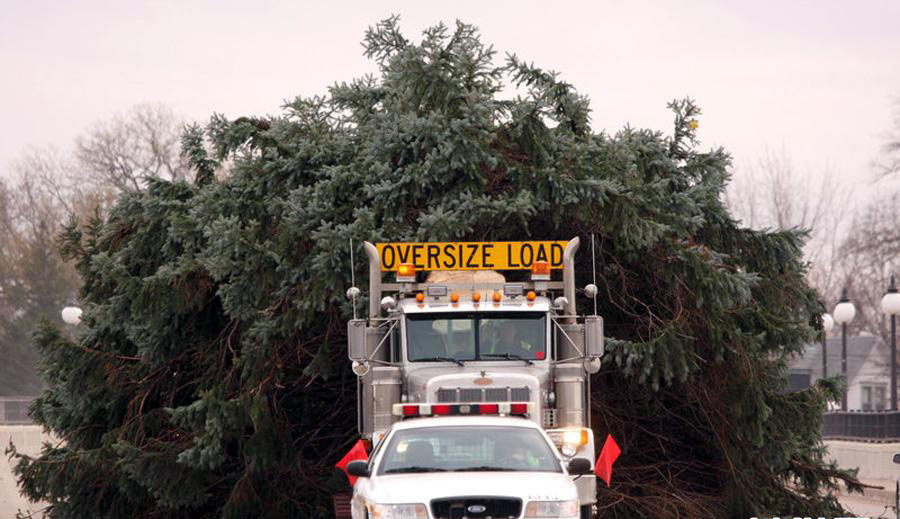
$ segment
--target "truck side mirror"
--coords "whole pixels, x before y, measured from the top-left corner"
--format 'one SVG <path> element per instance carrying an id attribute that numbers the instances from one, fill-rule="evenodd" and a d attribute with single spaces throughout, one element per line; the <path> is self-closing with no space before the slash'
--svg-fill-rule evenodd
<path id="1" fill-rule="evenodd" d="M 367 360 L 366 355 L 366 320 L 362 319 L 353 319 L 348 322 L 348 355 L 351 361 L 363 361 Z"/>
<path id="2" fill-rule="evenodd" d="M 356 460 L 350 462 L 347 466 L 347 473 L 352 476 L 359 477 L 370 477 L 370 472 L 368 466 L 368 461 Z"/>
<path id="3" fill-rule="evenodd" d="M 584 320 L 585 334 L 585 357 L 602 357 L 604 353 L 603 318 L 599 316 L 585 316 Z"/>
<path id="4" fill-rule="evenodd" d="M 580 457 L 570 460 L 567 467 L 569 474 L 574 475 L 585 475 L 591 473 L 591 462 L 587 458 Z"/>

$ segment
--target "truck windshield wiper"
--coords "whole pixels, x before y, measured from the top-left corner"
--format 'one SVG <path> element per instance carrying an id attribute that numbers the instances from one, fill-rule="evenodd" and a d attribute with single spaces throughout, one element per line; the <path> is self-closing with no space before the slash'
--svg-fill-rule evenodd
<path id="1" fill-rule="evenodd" d="M 385 474 L 392 473 L 414 473 L 437 472 L 445 472 L 446 469 L 434 467 L 412 466 L 402 467 L 390 469 L 384 471 Z"/>
<path id="2" fill-rule="evenodd" d="M 491 466 L 475 466 L 471 467 L 466 467 L 452 470 L 456 472 L 469 471 L 509 471 L 510 469 L 505 468 L 501 467 Z"/>
<path id="3" fill-rule="evenodd" d="M 463 360 L 458 359 L 450 357 L 428 357 L 430 358 L 415 359 L 421 361 L 436 361 L 451 362 L 455 363 L 459 366 L 464 366 Z"/>
<path id="4" fill-rule="evenodd" d="M 534 363 L 530 360 L 526 358 L 522 357 L 518 355 L 507 353 L 502 354 L 482 354 L 483 357 L 498 358 L 503 358 L 507 360 L 517 360 L 524 361 L 528 365 L 533 365 Z"/>

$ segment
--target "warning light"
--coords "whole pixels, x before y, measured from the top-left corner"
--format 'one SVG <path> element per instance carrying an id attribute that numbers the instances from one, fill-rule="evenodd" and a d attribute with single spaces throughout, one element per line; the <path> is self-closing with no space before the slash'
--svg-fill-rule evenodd
<path id="1" fill-rule="evenodd" d="M 550 266 L 549 262 L 545 261 L 535 261 L 532 265 L 532 280 L 546 281 L 550 281 Z"/>
<path id="2" fill-rule="evenodd" d="M 499 414 L 499 404 L 481 404 L 479 407 L 479 414 Z"/>
<path id="3" fill-rule="evenodd" d="M 499 303 L 501 300 L 502 296 L 500 292 L 494 292 L 492 296 L 493 301 L 497 303 Z"/>
<path id="4" fill-rule="evenodd" d="M 424 302 L 425 298 L 425 297 L 424 293 L 420 292 L 416 294 L 415 299 L 418 303 L 420 303 Z"/>
<path id="5" fill-rule="evenodd" d="M 510 407 L 510 414 L 514 414 L 518 415 L 527 414 L 528 410 L 528 406 L 527 403 L 513 403 Z"/>
<path id="6" fill-rule="evenodd" d="M 535 356 L 536 360 L 544 360 L 545 358 L 545 354 L 543 351 L 539 351 L 535 353 Z"/>
<path id="7" fill-rule="evenodd" d="M 530 301 L 534 301 L 536 298 L 536 293 L 533 291 L 529 291 L 526 296 L 527 300 Z"/>
<path id="8" fill-rule="evenodd" d="M 481 294 L 478 292 L 474 292 L 472 295 L 472 299 L 475 303 L 479 302 L 481 298 Z"/>
<path id="9" fill-rule="evenodd" d="M 459 300 L 459 295 L 456 293 L 452 293 L 450 296 L 450 301 L 453 303 L 457 303 Z"/>
<path id="10" fill-rule="evenodd" d="M 432 413 L 435 415 L 449 415 L 451 411 L 450 405 L 432 405 Z"/>
<path id="11" fill-rule="evenodd" d="M 405 263 L 400 265 L 399 265 L 396 278 L 398 282 L 415 282 L 415 276 L 416 274 L 414 265 L 409 263 Z"/>
<path id="12" fill-rule="evenodd" d="M 406 405 L 402 407 L 403 416 L 419 416 L 419 406 L 415 405 Z"/>

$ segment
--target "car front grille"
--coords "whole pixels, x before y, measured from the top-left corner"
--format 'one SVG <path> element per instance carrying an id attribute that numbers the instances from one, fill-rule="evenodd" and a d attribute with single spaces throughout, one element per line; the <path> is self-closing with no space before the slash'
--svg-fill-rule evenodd
<path id="1" fill-rule="evenodd" d="M 521 514 L 522 502 L 519 498 L 491 497 L 453 497 L 431 500 L 432 513 L 435 519 L 461 519 L 465 518 L 472 519 L 490 518 L 495 519 L 515 519 Z"/>
<path id="2" fill-rule="evenodd" d="M 489 402 L 526 402 L 530 401 L 530 389 L 526 386 L 521 387 L 506 387 L 476 388 L 439 388 L 437 391 L 437 403 L 466 403 Z"/>

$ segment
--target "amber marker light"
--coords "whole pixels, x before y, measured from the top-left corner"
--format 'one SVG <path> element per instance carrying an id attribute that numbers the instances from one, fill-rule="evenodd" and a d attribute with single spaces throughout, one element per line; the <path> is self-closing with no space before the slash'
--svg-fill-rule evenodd
<path id="1" fill-rule="evenodd" d="M 549 262 L 545 261 L 534 261 L 531 268 L 532 272 L 532 280 L 550 280 L 550 266 Z"/>
<path id="2" fill-rule="evenodd" d="M 534 301 L 536 298 L 536 293 L 533 291 L 529 291 L 526 296 L 527 300 L 530 301 Z"/>
<path id="3" fill-rule="evenodd" d="M 418 303 L 420 303 L 424 302 L 425 298 L 425 294 L 422 292 L 420 292 L 416 294 L 415 299 Z"/>
<path id="4" fill-rule="evenodd" d="M 499 303 L 501 300 L 502 296 L 500 292 L 494 292 L 492 296 L 493 301 Z"/>
<path id="5" fill-rule="evenodd" d="M 472 295 L 472 301 L 476 303 L 480 301 L 481 297 L 480 293 L 478 292 L 474 292 Z"/>
<path id="6" fill-rule="evenodd" d="M 450 296 L 450 301 L 453 303 L 458 303 L 459 299 L 459 295 L 456 293 L 452 293 Z"/>
<path id="7" fill-rule="evenodd" d="M 414 265 L 409 263 L 400 264 L 397 271 L 397 282 L 415 282 L 415 276 L 416 274 Z"/>

